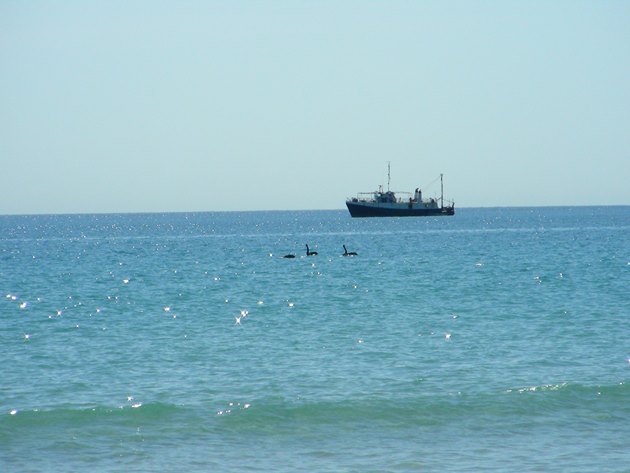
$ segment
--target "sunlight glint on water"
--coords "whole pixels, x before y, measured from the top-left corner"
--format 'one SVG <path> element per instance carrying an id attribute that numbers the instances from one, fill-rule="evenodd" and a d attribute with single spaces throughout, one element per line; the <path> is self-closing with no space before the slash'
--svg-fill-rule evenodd
<path id="1" fill-rule="evenodd" d="M 505 471 L 506 463 L 527 471 L 626 471 L 630 460 L 626 440 L 630 434 L 629 367 L 630 210 L 626 208 L 460 209 L 454 218 L 350 219 L 345 211 L 0 217 L 0 347 L 4 362 L 0 384 L 0 470 L 5 471 L 321 471 Z M 358 256 L 343 257 L 343 244 Z M 306 244 L 319 255 L 306 256 Z"/>

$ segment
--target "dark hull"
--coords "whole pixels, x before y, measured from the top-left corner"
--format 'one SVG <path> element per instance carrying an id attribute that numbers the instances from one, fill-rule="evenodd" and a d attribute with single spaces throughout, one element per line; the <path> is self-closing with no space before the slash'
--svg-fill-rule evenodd
<path id="1" fill-rule="evenodd" d="M 429 209 L 423 208 L 410 208 L 406 205 L 395 208 L 379 206 L 378 204 L 371 205 L 359 204 L 347 201 L 346 205 L 352 217 L 410 217 L 433 216 L 449 216 L 454 215 L 454 207 L 449 207 Z"/>

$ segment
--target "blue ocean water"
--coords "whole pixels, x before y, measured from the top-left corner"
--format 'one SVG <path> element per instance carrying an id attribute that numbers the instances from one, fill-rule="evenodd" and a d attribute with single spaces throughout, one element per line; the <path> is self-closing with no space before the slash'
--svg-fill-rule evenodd
<path id="1" fill-rule="evenodd" d="M 281 471 L 293 472 L 418 471 L 630 471 L 630 207 L 459 209 L 453 218 L 351 219 L 345 211 L 261 212 L 0 217 L 0 470 L 10 472 Z M 359 255 L 343 258 L 343 244 Z M 305 256 L 306 243 L 319 255 Z"/>

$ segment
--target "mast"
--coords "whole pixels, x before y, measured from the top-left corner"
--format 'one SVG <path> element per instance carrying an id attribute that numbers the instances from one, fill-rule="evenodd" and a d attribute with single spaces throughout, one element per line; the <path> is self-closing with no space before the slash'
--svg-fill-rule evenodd
<path id="1" fill-rule="evenodd" d="M 388 161 L 388 193 L 390 190 L 390 166 L 391 162 Z"/>
<path id="2" fill-rule="evenodd" d="M 443 188 L 443 175 L 441 172 L 440 176 L 441 184 L 441 206 L 443 209 L 444 205 Z"/>

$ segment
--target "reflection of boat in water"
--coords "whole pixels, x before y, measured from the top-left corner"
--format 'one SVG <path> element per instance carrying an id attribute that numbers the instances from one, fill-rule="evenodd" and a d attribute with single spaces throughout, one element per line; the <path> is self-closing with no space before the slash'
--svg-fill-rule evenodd
<path id="1" fill-rule="evenodd" d="M 418 187 L 413 194 L 409 193 L 398 193 L 409 195 L 408 199 L 398 198 L 394 192 L 389 190 L 390 169 L 388 164 L 388 190 L 384 192 L 381 185 L 377 191 L 366 193 L 360 193 L 355 197 L 346 200 L 346 205 L 352 217 L 391 217 L 414 216 L 441 216 L 454 215 L 454 202 L 449 202 L 444 206 L 443 187 L 443 174 L 440 175 L 441 190 L 441 194 L 440 198 L 430 198 L 423 201 L 422 192 Z"/>

